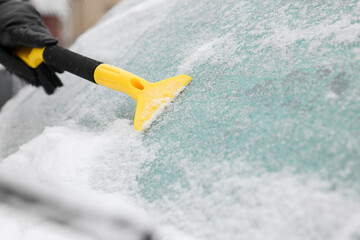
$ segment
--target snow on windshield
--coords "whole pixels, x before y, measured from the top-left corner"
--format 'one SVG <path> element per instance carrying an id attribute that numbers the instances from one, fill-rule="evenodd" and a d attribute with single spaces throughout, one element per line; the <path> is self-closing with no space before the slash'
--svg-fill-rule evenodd
<path id="1" fill-rule="evenodd" d="M 137 133 L 132 126 L 136 103 L 129 96 L 90 83 L 70 74 L 61 75 L 65 86 L 52 96 L 46 96 L 42 90 L 26 87 L 4 107 L 0 114 L 0 170 L 12 173 L 14 177 L 29 177 L 57 189 L 73 189 L 107 195 L 121 199 L 143 210 L 154 224 L 159 239 L 328 239 L 332 237 L 340 239 L 353 239 L 360 235 L 360 165 L 359 110 L 360 42 L 360 1 L 230 1 L 174 1 L 158 0 L 136 1 L 124 0 L 93 28 L 81 36 L 72 47 L 74 51 L 130 71 L 152 82 L 183 74 L 191 76 L 193 80 L 146 133 Z M 56 229 L 48 222 L 26 217 L 1 205 L 0 224 L 0 234 L 7 234 L 10 239 L 80 239 L 62 230 Z"/>

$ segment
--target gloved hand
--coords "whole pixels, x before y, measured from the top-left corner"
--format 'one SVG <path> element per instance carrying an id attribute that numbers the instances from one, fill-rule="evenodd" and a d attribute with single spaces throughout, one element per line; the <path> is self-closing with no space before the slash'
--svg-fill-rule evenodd
<path id="1" fill-rule="evenodd" d="M 41 48 L 45 46 L 57 44 L 58 40 L 54 38 L 44 24 L 40 15 L 33 6 L 33 5 L 27 2 L 15 1 L 10 0 L 6 1 L 0 1 L 0 63 L 9 71 L 17 75 L 31 84 L 38 87 L 42 86 L 48 95 L 54 93 L 55 89 L 62 86 L 60 79 L 56 76 L 55 71 L 62 72 L 44 63 L 44 62 L 34 69 L 26 65 L 23 61 L 13 54 L 14 49 L 19 46 L 25 46 Z"/>

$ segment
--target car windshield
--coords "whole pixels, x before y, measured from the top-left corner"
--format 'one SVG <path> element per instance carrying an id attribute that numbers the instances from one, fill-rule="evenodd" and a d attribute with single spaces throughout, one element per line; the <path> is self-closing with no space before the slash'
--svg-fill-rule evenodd
<path id="1" fill-rule="evenodd" d="M 49 97 L 40 89 L 27 86 L 5 105 L 0 114 L 0 169 L 34 177 L 64 188 L 81 189 L 123 198 L 142 209 L 156 220 L 161 239 L 224 239 L 327 239 L 331 236 L 359 236 L 360 186 L 360 83 L 360 1 L 224 1 L 192 0 L 172 1 L 159 0 L 135 1 L 125 0 L 116 6 L 94 27 L 78 38 L 71 50 L 129 71 L 151 82 L 155 82 L 182 74 L 190 75 L 193 80 L 146 132 L 140 133 L 134 130 L 133 123 L 136 101 L 125 94 L 96 85 L 68 73 L 60 76 L 65 86 Z M 16 217 L 1 213 L 1 221 L 16 221 Z M 47 232 L 47 226 L 43 224 L 39 231 Z"/>

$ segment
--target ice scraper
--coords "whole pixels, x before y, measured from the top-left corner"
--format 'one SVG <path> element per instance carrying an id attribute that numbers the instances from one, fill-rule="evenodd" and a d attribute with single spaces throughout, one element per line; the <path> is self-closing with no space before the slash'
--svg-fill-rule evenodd
<path id="1" fill-rule="evenodd" d="M 123 92 L 127 94 L 137 101 L 137 104 L 134 121 L 134 126 L 136 130 L 141 131 L 149 127 L 151 124 L 161 112 L 178 93 L 181 92 L 191 79 L 191 77 L 184 75 L 177 76 L 164 80 L 155 83 L 151 83 L 142 78 L 124 70 L 98 61 L 81 55 L 56 45 L 42 48 L 21 47 L 16 50 L 16 54 L 30 67 L 35 68 L 43 62 L 61 70 L 67 71 L 86 79 L 96 84 L 104 86 L 114 90 Z"/>

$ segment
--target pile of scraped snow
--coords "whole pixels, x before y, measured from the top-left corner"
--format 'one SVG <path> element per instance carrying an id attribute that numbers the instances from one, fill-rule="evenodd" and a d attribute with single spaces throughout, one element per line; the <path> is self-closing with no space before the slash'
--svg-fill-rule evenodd
<path id="1" fill-rule="evenodd" d="M 42 134 L 20 147 L 19 151 L 4 159 L 0 165 L 0 199 L 10 204 L 11 208 L 1 205 L 4 214 L 0 216 L 0 221 L 4 223 L 0 229 L 0 236 L 10 239 L 83 239 L 95 237 L 101 237 L 98 239 L 140 239 L 143 230 L 152 234 L 154 226 L 147 215 L 122 195 L 103 192 L 92 187 L 91 176 L 102 168 L 106 168 L 106 152 L 113 148 L 114 142 L 126 138 L 139 152 L 143 151 L 137 136 L 131 127 L 128 120 L 118 120 L 103 133 L 90 133 L 67 127 L 46 127 Z M 110 225 L 122 220 L 131 226 L 134 238 L 129 238 L 129 232 L 116 225 L 118 231 L 114 231 Z M 132 158 L 133 162 L 126 164 L 127 168 L 123 173 L 138 170 L 136 159 Z M 20 198 L 3 190 L 4 186 L 19 192 Z M 129 184 L 124 188 L 130 188 L 135 181 L 127 174 Z M 62 228 L 54 224 L 59 221 L 70 229 Z M 126 146 L 120 150 L 126 153 L 132 150 Z M 32 201 L 28 201 L 25 196 L 31 196 Z M 45 219 L 54 219 L 53 223 Z M 100 224 L 109 225 L 102 228 Z M 118 129 L 123 129 L 119 135 Z M 79 235 L 82 231 L 87 234 Z M 129 166 L 133 164 L 133 169 Z M 8 202 L 7 197 L 11 198 Z"/>

